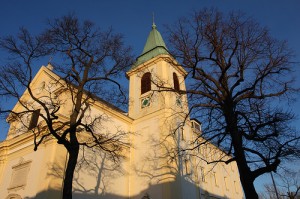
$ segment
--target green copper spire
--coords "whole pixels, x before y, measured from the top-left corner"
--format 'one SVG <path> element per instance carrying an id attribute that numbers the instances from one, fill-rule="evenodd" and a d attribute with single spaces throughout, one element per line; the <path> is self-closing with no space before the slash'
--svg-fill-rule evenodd
<path id="1" fill-rule="evenodd" d="M 150 32 L 143 50 L 142 54 L 137 58 L 136 62 L 133 66 L 133 68 L 151 59 L 156 56 L 163 54 L 169 54 L 169 53 L 166 46 L 164 41 L 163 40 L 161 35 L 156 28 L 154 21 L 153 20 L 152 28 L 151 32 Z"/>

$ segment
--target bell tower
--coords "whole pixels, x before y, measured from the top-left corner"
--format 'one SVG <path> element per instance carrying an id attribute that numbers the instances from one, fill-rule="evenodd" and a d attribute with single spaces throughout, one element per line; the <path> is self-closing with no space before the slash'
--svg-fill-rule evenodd
<path id="1" fill-rule="evenodd" d="M 140 194 L 150 194 L 150 198 L 167 199 L 177 199 L 182 198 L 180 177 L 181 163 L 176 164 L 175 160 L 171 165 L 166 156 L 169 151 L 177 148 L 176 141 L 167 136 L 178 129 L 178 124 L 184 120 L 184 117 L 180 117 L 180 113 L 188 113 L 186 94 L 184 94 L 185 86 L 184 79 L 187 74 L 185 70 L 179 65 L 169 52 L 161 35 L 158 31 L 154 22 L 141 55 L 137 58 L 135 63 L 130 70 L 126 73 L 130 83 L 129 90 L 129 117 L 135 119 L 130 130 L 138 135 L 131 139 L 133 147 L 130 152 L 130 166 L 132 175 L 129 180 L 131 185 L 130 192 L 135 195 L 134 199 L 138 199 L 144 196 Z"/>
<path id="2" fill-rule="evenodd" d="M 184 79 L 187 74 L 185 70 L 179 65 L 169 52 L 161 35 L 158 30 L 154 22 L 153 21 L 152 27 L 141 55 L 136 60 L 136 61 L 132 67 L 127 73 L 130 82 L 129 91 L 129 116 L 135 119 L 139 118 L 166 108 L 174 108 L 177 106 L 182 108 L 184 99 L 180 94 L 180 91 L 185 90 L 185 86 Z M 176 92 L 171 92 L 169 91 L 178 91 Z"/>

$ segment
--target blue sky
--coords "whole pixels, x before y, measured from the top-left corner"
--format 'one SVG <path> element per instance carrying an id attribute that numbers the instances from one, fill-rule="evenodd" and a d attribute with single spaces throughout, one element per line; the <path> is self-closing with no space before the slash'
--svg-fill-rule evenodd
<path id="1" fill-rule="evenodd" d="M 155 13 L 155 22 L 160 32 L 164 35 L 164 24 L 171 24 L 179 17 L 188 15 L 191 11 L 207 7 L 215 7 L 224 12 L 235 10 L 241 10 L 258 21 L 264 26 L 267 26 L 274 37 L 283 40 L 287 40 L 296 53 L 295 61 L 300 63 L 300 0 L 289 0 L 285 1 L 279 0 L 198 0 L 110 0 L 103 1 L 97 0 L 53 0 L 49 1 L 33 0 L 0 0 L 0 36 L 11 34 L 15 34 L 22 25 L 27 28 L 32 32 L 40 32 L 45 26 L 45 22 L 47 18 L 59 17 L 70 13 L 74 13 L 81 19 L 88 19 L 94 22 L 98 26 L 104 29 L 111 27 L 117 32 L 124 34 L 126 43 L 132 46 L 136 55 L 141 53 L 152 25 L 152 13 Z M 4 140 L 7 132 L 7 126 L 0 120 L 0 140 Z M 300 111 L 300 102 L 290 105 L 296 114 Z M 258 181 L 256 185 L 261 190 L 261 185 L 264 181 L 268 180 L 267 176 L 263 176 Z M 6 58 L 0 53 L 0 64 Z M 299 64 L 296 70 L 296 75 L 300 75 Z M 296 82 L 300 86 L 300 76 Z M 297 120 L 296 126 L 300 127 Z"/>

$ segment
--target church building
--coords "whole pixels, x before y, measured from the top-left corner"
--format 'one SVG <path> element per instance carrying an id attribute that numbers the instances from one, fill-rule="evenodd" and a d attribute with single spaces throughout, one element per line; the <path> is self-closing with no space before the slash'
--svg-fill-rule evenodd
<path id="1" fill-rule="evenodd" d="M 223 199 L 227 198 L 236 199 L 244 198 L 237 167 L 235 161 L 228 164 L 222 163 L 208 163 L 218 159 L 226 157 L 225 153 L 213 144 L 201 137 L 201 124 L 197 119 L 193 119 L 188 116 L 188 100 L 184 92 L 179 92 L 185 90 L 185 79 L 187 72 L 169 53 L 164 41 L 155 24 L 153 24 L 145 45 L 143 51 L 126 75 L 129 81 L 129 93 L 128 112 L 124 112 L 120 109 L 101 99 L 93 101 L 90 111 L 91 116 L 101 115 L 101 130 L 112 135 L 117 132 L 129 132 L 127 139 L 131 145 L 123 152 L 123 159 L 117 163 L 104 152 L 100 150 L 86 148 L 81 150 L 73 180 L 73 198 L 78 199 L 183 199 Z M 26 120 L 7 117 L 10 126 L 6 139 L 0 143 L 0 199 L 62 199 L 62 188 L 68 154 L 65 148 L 57 143 L 56 139 L 47 138 L 34 152 L 34 135 L 31 131 L 35 128 L 31 123 L 42 123 L 41 118 L 34 118 L 34 113 Z M 67 99 L 67 95 L 63 88 L 66 83 L 53 71 L 53 66 L 49 65 L 41 67 L 32 81 L 31 86 L 37 96 L 45 96 L 44 89 L 48 88 L 50 91 L 63 99 Z M 68 99 L 59 112 L 62 121 L 69 115 Z M 15 112 L 22 111 L 22 107 L 17 103 L 14 108 Z M 30 101 L 25 91 L 22 97 L 23 101 Z M 29 127 L 24 130 L 22 123 L 27 123 Z M 204 143 L 192 150 L 191 149 L 199 143 Z"/>

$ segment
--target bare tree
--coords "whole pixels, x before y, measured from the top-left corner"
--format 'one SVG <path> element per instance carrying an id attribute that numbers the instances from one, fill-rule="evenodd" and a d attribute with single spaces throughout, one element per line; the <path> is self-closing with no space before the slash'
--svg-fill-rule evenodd
<path id="1" fill-rule="evenodd" d="M 281 190 L 276 189 L 276 192 L 273 185 L 271 184 L 265 184 L 264 187 L 264 191 L 263 193 L 259 193 L 259 198 L 262 199 L 283 199 Z"/>
<path id="2" fill-rule="evenodd" d="M 203 136 L 206 140 L 214 143 L 227 153 L 231 157 L 229 160 L 221 159 L 215 161 L 228 163 L 236 161 L 240 174 L 240 178 L 246 198 L 258 198 L 254 185 L 254 180 L 259 176 L 268 172 L 275 171 L 282 160 L 291 158 L 299 157 L 299 134 L 289 125 L 294 118 L 294 114 L 286 107 L 293 100 L 293 96 L 298 90 L 293 87 L 293 65 L 292 61 L 293 53 L 288 47 L 286 41 L 279 41 L 271 37 L 268 30 L 262 27 L 252 19 L 240 13 L 235 12 L 225 15 L 214 9 L 205 9 L 194 13 L 188 18 L 182 18 L 171 26 L 167 27 L 169 35 L 169 41 L 172 53 L 187 71 L 187 93 L 190 105 L 190 114 L 202 122 L 203 133 L 198 137 Z M 204 143 L 194 142 L 189 151 L 197 148 Z"/>
<path id="3" fill-rule="evenodd" d="M 122 103 L 127 100 L 120 83 L 116 80 L 128 69 L 132 62 L 131 49 L 123 44 L 122 35 L 113 33 L 111 29 L 107 31 L 101 31 L 88 21 L 81 22 L 75 15 L 69 15 L 49 21 L 48 26 L 44 33 L 33 37 L 26 29 L 22 28 L 17 36 L 9 36 L 1 38 L 0 46 L 10 54 L 9 63 L 1 67 L 0 84 L 0 97 L 15 98 L 23 108 L 23 112 L 14 112 L 4 107 L 0 110 L 2 114 L 9 113 L 11 118 L 23 118 L 35 114 L 36 118 L 32 124 L 24 122 L 25 128 L 34 134 L 34 150 L 37 150 L 40 144 L 47 139 L 56 139 L 58 144 L 64 145 L 69 155 L 66 171 L 64 175 L 63 198 L 72 198 L 72 186 L 73 176 L 78 157 L 80 146 L 89 147 L 98 147 L 112 158 L 117 161 L 123 148 L 129 145 L 126 139 L 128 134 L 118 128 L 115 133 L 103 131 L 101 124 L 105 115 L 91 115 L 92 104 L 98 101 L 105 103 L 102 99 L 117 103 Z M 40 59 L 52 57 L 56 61 L 54 69 L 60 77 L 47 85 L 42 96 L 38 95 L 32 85 L 33 76 L 36 71 L 35 67 Z M 25 89 L 30 100 L 24 101 L 21 96 Z M 71 110 L 61 113 L 62 106 L 68 106 Z M 38 125 L 34 125 L 38 120 L 42 120 Z M 101 95 L 101 99 L 96 97 Z"/>
<path id="4" fill-rule="evenodd" d="M 279 172 L 277 172 L 276 177 L 276 182 L 273 186 L 273 184 L 265 184 L 265 191 L 262 195 L 261 193 L 261 198 L 270 199 L 284 198 L 291 199 L 295 199 L 299 197 L 300 185 L 300 178 L 299 171 L 297 172 L 285 168 Z M 276 190 L 275 188 L 274 186 L 276 186 Z M 277 195 L 276 193 L 277 190 Z"/>
<path id="5" fill-rule="evenodd" d="M 297 199 L 295 198 L 299 197 L 300 189 L 300 172 L 288 171 L 283 172 L 285 173 L 279 174 L 280 181 L 281 180 L 278 185 L 283 191 L 283 194 L 280 196 L 283 196 L 289 199 Z"/>

